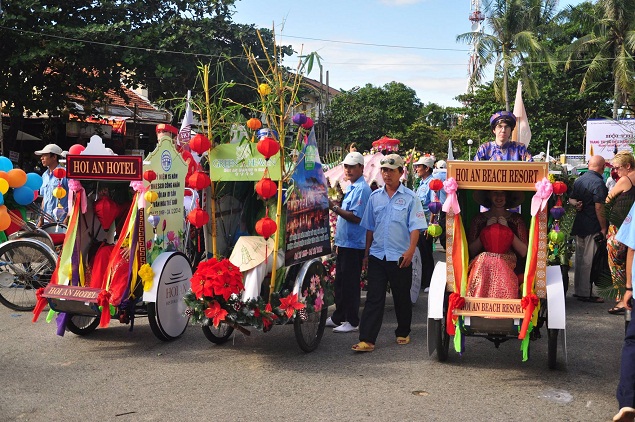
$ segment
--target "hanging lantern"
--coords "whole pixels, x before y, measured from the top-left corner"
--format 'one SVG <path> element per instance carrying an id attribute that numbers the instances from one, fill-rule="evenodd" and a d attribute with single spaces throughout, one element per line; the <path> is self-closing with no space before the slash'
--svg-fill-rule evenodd
<path id="1" fill-rule="evenodd" d="M 189 222 L 197 228 L 204 226 L 209 220 L 209 216 L 206 211 L 205 211 L 199 207 L 197 207 L 189 213 L 187 217 Z"/>
<path id="2" fill-rule="evenodd" d="M 441 211 L 442 207 L 442 206 L 441 202 L 437 201 L 433 201 L 429 203 L 428 207 L 431 213 L 433 214 L 437 214 Z"/>
<path id="3" fill-rule="evenodd" d="M 157 175 L 155 171 L 151 170 L 146 170 L 143 174 L 143 178 L 150 183 L 157 179 Z"/>
<path id="4" fill-rule="evenodd" d="M 314 124 L 313 120 L 309 117 L 307 117 L 307 120 L 303 123 L 301 125 L 302 128 L 307 129 L 307 130 L 312 128 L 314 125 Z"/>
<path id="5" fill-rule="evenodd" d="M 266 239 L 270 237 L 275 233 L 277 229 L 277 225 L 275 221 L 268 217 L 264 217 L 256 222 L 255 229 L 258 234 Z"/>
<path id="6" fill-rule="evenodd" d="M 158 199 L 158 195 L 157 192 L 148 190 L 144 194 L 144 199 L 148 202 L 153 203 Z"/>
<path id="7" fill-rule="evenodd" d="M 278 142 L 274 139 L 270 137 L 263 137 L 257 144 L 257 149 L 267 160 L 271 157 L 279 152 L 280 146 Z"/>
<path id="8" fill-rule="evenodd" d="M 438 179 L 432 179 L 429 183 L 429 188 L 434 191 L 437 192 L 443 189 L 443 181 L 442 181 Z"/>
<path id="9" fill-rule="evenodd" d="M 262 127 L 262 123 L 259 119 L 255 118 L 251 118 L 247 120 L 246 124 L 249 129 L 253 131 L 255 131 L 261 128 Z"/>
<path id="10" fill-rule="evenodd" d="M 437 237 L 441 235 L 442 231 L 442 229 L 440 225 L 435 223 L 428 226 L 427 232 L 430 236 L 435 237 Z"/>
<path id="11" fill-rule="evenodd" d="M 292 121 L 297 125 L 302 125 L 306 123 L 308 118 L 304 113 L 298 113 L 293 116 Z"/>
<path id="12" fill-rule="evenodd" d="M 258 86 L 258 92 L 261 96 L 265 96 L 270 94 L 272 90 L 271 91 L 271 87 L 268 84 L 264 83 L 263 83 Z"/>
<path id="13" fill-rule="evenodd" d="M 560 244 L 564 242 L 564 237 L 565 239 L 564 233 L 560 232 L 561 231 L 551 230 L 549 234 L 549 239 L 552 243 L 556 244 Z"/>
<path id="14" fill-rule="evenodd" d="M 61 221 L 65 215 L 66 213 L 66 211 L 60 205 L 53 210 L 53 215 L 57 222 Z"/>
<path id="15" fill-rule="evenodd" d="M 203 172 L 197 171 L 192 174 L 187 180 L 189 187 L 198 190 L 202 190 L 206 188 L 211 185 L 211 181 L 209 176 Z"/>
<path id="16" fill-rule="evenodd" d="M 266 200 L 270 198 L 276 194 L 277 190 L 277 184 L 269 178 L 264 177 L 256 185 L 255 189 L 258 194 L 259 195 Z"/>
<path id="17" fill-rule="evenodd" d="M 58 178 L 59 179 L 63 179 L 66 175 L 66 171 L 65 169 L 61 167 L 58 167 L 54 169 L 53 172 L 54 177 Z"/>
<path id="18" fill-rule="evenodd" d="M 567 192 L 567 186 L 564 182 L 560 181 L 557 181 L 553 183 L 553 190 L 554 194 L 559 195 L 561 195 Z"/>
<path id="19" fill-rule="evenodd" d="M 147 219 L 153 228 L 155 231 L 161 219 L 158 215 L 154 214 L 151 214 Z"/>
<path id="20" fill-rule="evenodd" d="M 197 134 L 189 141 L 189 145 L 191 150 L 195 152 L 199 155 L 202 155 L 204 152 L 209 150 L 211 146 L 210 140 L 205 136 L 201 134 Z"/>
<path id="21" fill-rule="evenodd" d="M 52 193 L 55 198 L 60 199 L 65 197 L 67 193 L 65 189 L 63 187 L 59 186 L 54 188 Z"/>
<path id="22" fill-rule="evenodd" d="M 560 206 L 556 206 L 550 209 L 550 214 L 554 219 L 555 220 L 559 220 L 564 216 L 565 212 L 566 212 L 564 208 Z"/>

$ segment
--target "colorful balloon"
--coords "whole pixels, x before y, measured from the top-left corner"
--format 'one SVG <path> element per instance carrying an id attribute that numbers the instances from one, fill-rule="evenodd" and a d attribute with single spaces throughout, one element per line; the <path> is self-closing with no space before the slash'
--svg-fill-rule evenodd
<path id="1" fill-rule="evenodd" d="M 13 188 L 18 188 L 24 185 L 27 180 L 27 176 L 23 169 L 11 169 L 7 174 L 7 181 L 9 182 L 9 186 Z"/>
<path id="2" fill-rule="evenodd" d="M 8 172 L 9 171 L 13 169 L 13 164 L 9 159 L 9 158 L 2 156 L 0 156 L 0 171 Z"/>
<path id="3" fill-rule="evenodd" d="M 27 178 L 25 185 L 34 191 L 38 191 L 41 188 L 42 184 L 42 178 L 39 174 L 31 172 L 26 174 Z"/>
<path id="4" fill-rule="evenodd" d="M 79 144 L 75 144 L 70 147 L 68 152 L 69 152 L 70 155 L 80 155 L 85 149 L 85 147 L 83 145 Z"/>
<path id="5" fill-rule="evenodd" d="M 5 208 L 4 212 L 0 212 L 0 231 L 3 231 L 7 229 L 11 224 L 11 219 L 5 207 Z"/>
<path id="6" fill-rule="evenodd" d="M 34 191 L 26 186 L 22 186 L 13 190 L 13 195 L 15 202 L 19 204 L 24 206 L 28 205 L 33 202 L 34 198 Z"/>
<path id="7" fill-rule="evenodd" d="M 0 193 L 4 194 L 3 195 L 7 192 L 9 188 L 9 184 L 7 180 L 3 178 L 0 178 Z"/>

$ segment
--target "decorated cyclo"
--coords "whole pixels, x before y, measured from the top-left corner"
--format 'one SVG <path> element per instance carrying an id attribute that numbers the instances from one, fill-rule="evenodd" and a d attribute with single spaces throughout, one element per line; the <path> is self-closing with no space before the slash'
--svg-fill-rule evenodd
<path id="1" fill-rule="evenodd" d="M 481 162 L 449 161 L 448 166 L 448 179 L 443 183 L 448 196 L 442 208 L 447 214 L 446 226 L 447 232 L 446 263 L 440 262 L 435 268 L 428 298 L 428 351 L 431 356 L 436 350 L 438 361 L 448 360 L 450 344 L 457 353 L 469 353 L 467 337 L 478 336 L 487 338 L 498 347 L 503 342 L 513 339 L 521 340 L 522 361 L 528 360 L 530 341 L 540 337 L 539 329 L 546 325 L 548 344 L 548 366 L 553 369 L 557 364 L 558 337 L 560 337 L 565 363 L 566 356 L 564 288 L 560 266 L 547 266 L 547 238 L 557 241 L 562 236 L 558 231 L 558 220 L 564 213 L 561 204 L 561 195 L 566 192 L 566 185 L 561 182 L 549 183 L 547 163 L 531 162 Z M 548 235 L 548 213 L 555 219 L 554 228 Z M 555 206 L 548 210 L 547 204 L 552 194 L 556 195 Z M 498 214 L 506 217 L 500 220 L 496 217 L 498 207 Z"/>
<path id="2" fill-rule="evenodd" d="M 236 329 L 249 336 L 249 327 L 266 332 L 276 325 L 292 324 L 299 347 L 306 352 L 312 351 L 318 346 L 324 331 L 328 306 L 333 303 L 332 288 L 321 258 L 331 252 L 329 229 L 327 187 L 310 118 L 298 113 L 293 119 L 297 123 L 299 152 L 287 155 L 274 129 L 262 128 L 262 122 L 256 118 L 248 119 L 247 126 L 253 134 L 239 141 L 218 145 L 212 149 L 208 161 L 212 185 L 202 196 L 202 207 L 210 211 L 212 236 L 204 236 L 217 242 L 206 249 L 214 254 L 199 264 L 191 280 L 191 291 L 184 297 L 188 307 L 186 312 L 194 322 L 201 323 L 204 334 L 209 341 L 218 344 L 225 343 Z M 207 221 L 205 216 L 202 221 L 193 223 L 199 227 Z"/>
<path id="3" fill-rule="evenodd" d="M 185 178 L 189 168 L 182 156 L 175 148 L 172 137 L 176 129 L 166 125 L 159 125 L 157 129 L 158 141 L 156 148 L 144 159 L 140 155 L 120 156 L 107 149 L 99 136 L 93 136 L 87 146 L 76 145 L 71 148 L 66 158 L 66 176 L 69 181 L 69 210 L 68 225 L 57 264 L 48 284 L 38 289 L 33 321 L 37 321 L 47 304 L 50 308 L 45 318 L 48 322 L 55 320 L 58 336 L 67 330 L 79 335 L 86 335 L 99 327 L 107 327 L 112 317 L 133 327 L 136 315 L 148 316 L 152 331 L 160 340 L 171 340 L 181 336 L 188 324 L 183 297 L 188 288 L 192 273 L 189 258 L 184 254 L 188 242 L 189 226 L 184 216 Z"/>

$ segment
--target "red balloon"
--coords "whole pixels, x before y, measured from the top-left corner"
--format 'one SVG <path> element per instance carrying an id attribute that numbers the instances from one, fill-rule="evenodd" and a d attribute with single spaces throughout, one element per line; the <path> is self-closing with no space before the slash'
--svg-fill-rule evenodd
<path id="1" fill-rule="evenodd" d="M 206 211 L 198 207 L 189 213 L 187 217 L 189 222 L 197 228 L 204 226 L 209 220 L 209 216 Z"/>
<path id="2" fill-rule="evenodd" d="M 152 181 L 156 180 L 157 176 L 156 172 L 152 170 L 146 170 L 143 174 L 143 179 L 151 183 Z"/>
<path id="3" fill-rule="evenodd" d="M 192 174 L 187 180 L 188 184 L 187 186 L 197 190 L 201 190 L 211 185 L 211 181 L 209 176 L 203 172 L 197 171 Z"/>
<path id="4" fill-rule="evenodd" d="M 276 194 L 277 190 L 277 184 L 269 178 L 262 178 L 255 186 L 256 191 L 262 198 L 266 199 L 270 198 Z"/>
<path id="5" fill-rule="evenodd" d="M 209 150 L 211 146 L 209 139 L 205 136 L 201 134 L 197 134 L 189 141 L 189 145 L 191 150 L 196 152 L 197 154 L 202 155 L 204 152 Z"/>
<path id="6" fill-rule="evenodd" d="M 61 167 L 58 167 L 54 169 L 53 172 L 54 177 L 58 178 L 59 179 L 63 179 L 66 175 L 66 171 L 65 169 Z"/>
<path id="7" fill-rule="evenodd" d="M 277 229 L 277 225 L 275 221 L 268 217 L 264 217 L 256 222 L 255 229 L 257 233 L 266 239 L 270 237 L 275 233 Z"/>
<path id="8" fill-rule="evenodd" d="M 69 154 L 72 155 L 80 155 L 85 149 L 85 147 L 83 145 L 79 144 L 73 144 L 69 149 Z"/>
<path id="9" fill-rule="evenodd" d="M 280 144 L 274 139 L 270 137 L 263 137 L 257 144 L 257 148 L 260 153 L 268 160 L 272 156 L 279 152 L 280 148 Z"/>

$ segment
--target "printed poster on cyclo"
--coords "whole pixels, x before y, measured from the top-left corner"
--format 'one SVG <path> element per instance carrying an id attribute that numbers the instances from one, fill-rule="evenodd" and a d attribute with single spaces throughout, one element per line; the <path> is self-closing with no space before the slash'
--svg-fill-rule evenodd
<path id="1" fill-rule="evenodd" d="M 328 200 L 326 179 L 319 156 L 314 131 L 312 130 L 300 155 L 300 161 L 295 170 L 292 177 L 293 185 L 287 203 L 286 244 L 285 265 L 289 266 L 331 253 Z"/>
<path id="2" fill-rule="evenodd" d="M 635 144 L 635 119 L 611 120 L 613 119 L 594 119 L 587 121 L 586 154 L 587 161 L 593 155 L 601 155 L 607 160 L 613 159 L 616 151 L 626 150 L 631 151 L 631 144 Z"/>

